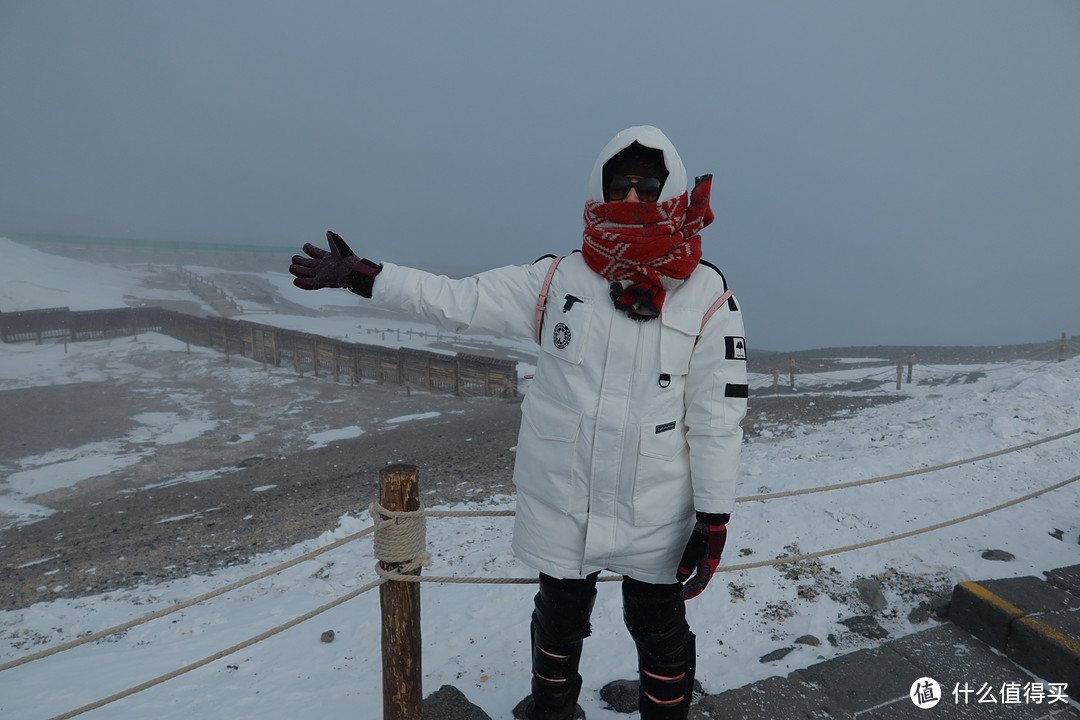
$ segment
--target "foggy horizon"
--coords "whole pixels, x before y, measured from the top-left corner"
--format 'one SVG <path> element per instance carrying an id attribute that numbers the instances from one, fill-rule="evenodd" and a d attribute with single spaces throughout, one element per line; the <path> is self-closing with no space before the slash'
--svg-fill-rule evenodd
<path id="1" fill-rule="evenodd" d="M 578 249 L 588 176 L 598 152 L 618 130 L 634 124 L 656 124 L 677 147 L 690 176 L 712 172 L 715 222 L 702 233 L 704 257 L 721 268 L 744 309 L 749 344 L 769 349 L 877 345 L 971 345 L 1046 342 L 1079 329 L 1080 205 L 1080 5 L 1062 0 L 1021 4 L 992 0 L 874 4 L 837 0 L 805 5 L 689 2 L 661 9 L 642 2 L 457 7 L 275 2 L 22 3 L 0 2 L 0 232 L 293 248 L 336 230 L 364 257 L 441 271 L 470 272 Z"/>

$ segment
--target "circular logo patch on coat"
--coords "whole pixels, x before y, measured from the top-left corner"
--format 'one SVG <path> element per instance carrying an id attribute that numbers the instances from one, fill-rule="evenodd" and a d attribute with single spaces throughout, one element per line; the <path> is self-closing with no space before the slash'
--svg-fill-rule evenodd
<path id="1" fill-rule="evenodd" d="M 566 324 L 559 322 L 554 329 L 554 343 L 557 349 L 564 349 L 571 343 L 572 335 L 570 328 Z"/>

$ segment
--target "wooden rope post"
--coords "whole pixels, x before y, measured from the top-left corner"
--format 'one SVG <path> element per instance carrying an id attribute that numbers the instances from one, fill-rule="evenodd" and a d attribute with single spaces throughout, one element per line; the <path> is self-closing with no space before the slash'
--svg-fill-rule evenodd
<path id="1" fill-rule="evenodd" d="M 422 717 L 421 629 L 420 624 L 420 583 L 390 581 L 380 585 L 380 595 L 382 626 L 381 633 L 383 676 L 383 720 L 416 720 Z M 380 503 L 385 509 L 393 511 L 419 511 L 418 469 L 414 466 L 400 464 L 386 467 L 380 471 Z M 398 564 L 379 561 L 383 570 L 393 570 Z M 420 575 L 420 568 L 409 573 Z"/>
<path id="2" fill-rule="evenodd" d="M 903 368 L 904 366 L 903 361 L 898 361 L 897 366 L 896 389 L 901 389 L 902 378 L 903 374 Z"/>

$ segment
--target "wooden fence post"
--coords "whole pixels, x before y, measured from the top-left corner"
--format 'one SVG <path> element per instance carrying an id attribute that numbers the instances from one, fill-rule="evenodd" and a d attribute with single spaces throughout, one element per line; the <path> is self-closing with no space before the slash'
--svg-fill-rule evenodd
<path id="1" fill-rule="evenodd" d="M 778 394 L 778 389 L 779 367 L 774 365 L 773 372 L 774 379 L 773 384 L 773 394 Z"/>
<path id="2" fill-rule="evenodd" d="M 795 390 L 795 361 L 793 357 L 791 357 L 789 366 L 790 380 L 790 385 L 791 389 Z"/>
<path id="3" fill-rule="evenodd" d="M 422 716 L 422 694 L 420 604 L 420 583 L 389 581 L 379 586 L 382 624 L 381 635 L 383 672 L 383 720 L 419 720 Z M 393 511 L 415 511 L 420 509 L 417 467 L 410 465 L 391 465 L 380 470 L 380 503 L 385 509 Z M 379 561 L 383 570 L 393 570 L 398 564 Z M 409 573 L 420 575 L 420 568 Z"/>
<path id="4" fill-rule="evenodd" d="M 898 361 L 897 366 L 896 389 L 900 390 L 902 381 L 903 369 L 903 361 Z"/>
<path id="5" fill-rule="evenodd" d="M 221 327 L 223 347 L 226 363 L 231 363 L 230 359 L 228 329 L 225 318 L 222 318 Z"/>
<path id="6" fill-rule="evenodd" d="M 913 367 L 915 363 L 915 354 L 911 353 L 909 356 L 909 360 L 907 370 L 907 382 L 909 385 L 912 383 L 913 371 Z"/>

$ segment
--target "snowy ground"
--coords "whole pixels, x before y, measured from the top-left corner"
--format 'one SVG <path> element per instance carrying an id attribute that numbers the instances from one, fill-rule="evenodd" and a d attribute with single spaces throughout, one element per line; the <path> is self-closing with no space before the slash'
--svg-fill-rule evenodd
<path id="1" fill-rule="evenodd" d="M 910 612 L 962 580 L 1029 575 L 1080 562 L 1080 486 L 1078 482 L 1015 506 L 935 532 L 798 564 L 718 573 L 707 592 L 688 604 L 691 624 L 698 636 L 698 676 L 708 693 L 716 693 L 874 643 L 838 621 L 872 613 L 853 586 L 857 578 L 879 578 L 888 607 L 873 617 L 894 638 L 929 626 Z M 882 476 L 988 453 L 1080 427 L 1080 357 L 1061 362 L 1020 361 L 982 366 L 919 368 L 936 383 L 905 385 L 901 402 L 864 410 L 822 426 L 786 428 L 746 443 L 739 495 L 752 496 Z M 50 718 L 187 665 L 273 628 L 376 579 L 369 536 L 254 584 L 116 636 L 0 673 L 0 717 L 31 720 Z M 379 718 L 381 711 L 378 591 L 373 591 L 242 651 L 83 716 L 89 718 L 292 717 L 315 710 L 325 717 Z M 729 527 L 726 566 L 845 546 L 921 528 L 986 509 L 1077 475 L 1080 470 L 1080 434 L 1053 442 L 946 470 L 854 488 L 739 504 Z M 528 620 L 533 586 L 422 585 L 424 693 L 452 683 L 493 717 L 505 717 L 529 688 Z M 105 595 L 51 601 L 0 614 L 0 663 L 165 608 L 344 537 L 370 524 L 366 517 L 344 516 L 334 533 L 221 571 Z M 532 573 L 509 554 L 511 518 L 429 519 L 427 534 L 433 561 L 424 574 L 478 577 L 529 577 Z M 596 692 L 605 682 L 634 676 L 634 647 L 622 623 L 618 583 L 602 583 L 584 659 L 582 705 L 591 719 L 625 717 L 605 710 Z M 61 268 L 85 279 L 85 288 L 57 282 L 51 287 L 0 276 L 0 307 L 114 307 L 142 292 L 139 272 L 110 267 L 107 287 L 95 290 L 83 263 Z M 50 346 L 19 345 L 0 354 L 0 388 L 28 382 L 81 382 L 49 371 L 48 363 L 13 353 L 48 353 Z M 199 431 L 200 426 L 145 416 L 134 432 L 161 439 Z M 34 506 L 27 476 L 0 476 L 0 497 Z M 824 377 L 841 383 L 869 372 L 842 369 Z M 486 502 L 482 509 L 513 509 L 511 496 Z M 992 548 L 1016 557 L 1007 563 L 982 558 Z M 0 240 L 7 255 L 34 252 Z M 72 461 L 58 446 L 50 466 Z M 84 470 L 75 462 L 66 477 L 74 483 Z M 762 657 L 789 648 L 781 659 L 762 662 Z M 336 639 L 326 644 L 319 637 L 332 628 Z M 333 435 L 312 435 L 311 443 L 333 440 Z M 821 644 L 796 642 L 810 635 Z"/>

